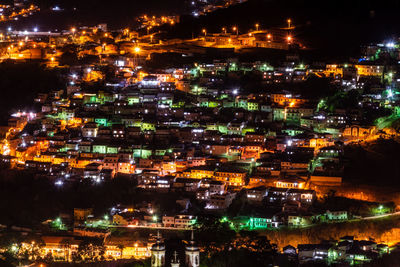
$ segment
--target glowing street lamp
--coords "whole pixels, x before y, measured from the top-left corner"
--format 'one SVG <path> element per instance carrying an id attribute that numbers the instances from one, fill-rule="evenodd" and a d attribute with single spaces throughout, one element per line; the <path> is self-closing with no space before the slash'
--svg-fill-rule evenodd
<path id="1" fill-rule="evenodd" d="M 236 35 L 238 35 L 238 27 L 235 26 L 231 29 L 234 31 L 236 31 Z"/>
<path id="2" fill-rule="evenodd" d="M 289 37 L 288 35 L 287 40 L 289 43 L 292 42 L 293 39 L 290 35 Z"/>
<path id="3" fill-rule="evenodd" d="M 224 27 L 223 26 L 222 31 L 225 35 L 227 33 L 227 29 Z"/>
<path id="4" fill-rule="evenodd" d="M 134 50 L 135 53 L 138 54 L 140 53 L 141 49 L 140 47 L 135 47 Z"/>
<path id="5" fill-rule="evenodd" d="M 288 26 L 288 28 L 291 28 L 291 21 L 292 23 L 291 19 L 289 19 L 287 20 Z"/>
<path id="6" fill-rule="evenodd" d="M 257 23 L 255 24 L 256 30 L 257 31 L 259 31 L 259 24 Z"/>
<path id="7" fill-rule="evenodd" d="M 202 33 L 203 33 L 205 37 L 207 33 L 207 30 L 206 29 L 202 29 Z"/>

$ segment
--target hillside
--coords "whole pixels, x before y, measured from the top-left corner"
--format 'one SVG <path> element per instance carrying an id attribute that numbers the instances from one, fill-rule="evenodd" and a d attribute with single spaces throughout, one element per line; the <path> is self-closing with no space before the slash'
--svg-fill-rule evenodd
<path id="1" fill-rule="evenodd" d="M 397 12 L 400 8 L 400 2 L 388 0 L 378 1 L 369 0 L 363 1 L 350 1 L 340 0 L 333 2 L 328 6 L 318 0 L 301 0 L 297 1 L 285 0 L 250 0 L 245 3 L 225 9 L 219 10 L 211 14 L 195 19 L 191 17 L 182 17 L 182 22 L 169 32 L 170 37 L 189 37 L 199 34 L 202 28 L 207 28 L 208 32 L 220 32 L 222 27 L 238 26 L 240 32 L 245 32 L 254 27 L 255 23 L 259 23 L 261 28 L 267 29 L 285 27 L 287 18 L 291 18 L 296 28 L 294 33 L 295 37 L 308 47 L 320 50 L 322 55 L 337 56 L 341 55 L 345 58 L 359 49 L 359 44 L 366 44 L 372 41 L 379 41 L 391 38 L 400 31 L 400 26 L 397 22 Z"/>

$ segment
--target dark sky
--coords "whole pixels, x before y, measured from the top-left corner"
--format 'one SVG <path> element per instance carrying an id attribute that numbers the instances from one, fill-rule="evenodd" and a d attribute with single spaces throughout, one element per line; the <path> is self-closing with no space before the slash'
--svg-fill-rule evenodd
<path id="1" fill-rule="evenodd" d="M 230 27 L 237 24 L 243 33 L 253 27 L 256 22 L 260 24 L 262 28 L 284 27 L 287 18 L 291 18 L 297 27 L 295 33 L 296 37 L 309 47 L 326 49 L 332 53 L 341 53 L 350 54 L 362 44 L 392 39 L 399 34 L 400 25 L 397 20 L 400 12 L 400 0 L 337 0 L 333 1 L 311 0 L 249 0 L 247 3 L 227 9 L 217 11 L 210 15 L 196 19 L 188 16 L 182 18 L 183 23 L 169 30 L 170 37 L 190 37 L 198 34 L 204 26 L 210 32 L 220 31 L 221 27 Z M 105 22 L 112 28 L 128 27 L 134 25 L 135 17 L 143 13 L 152 14 L 181 14 L 188 5 L 189 0 L 115 0 L 111 1 L 99 0 L 37 0 L 43 11 L 38 15 L 12 23 L 15 28 L 38 27 L 45 30 L 68 29 L 73 26 L 92 26 L 96 24 Z M 56 5 L 66 8 L 68 11 L 57 13 L 46 11 L 46 7 L 50 7 Z M 0 29 L 7 27 L 7 24 L 0 24 Z M 73 7 L 78 9 L 72 12 Z"/>
<path id="2" fill-rule="evenodd" d="M 92 26 L 101 23 L 107 23 L 112 28 L 117 28 L 127 26 L 132 26 L 137 16 L 145 13 L 157 15 L 158 14 L 179 14 L 183 12 L 186 5 L 184 3 L 188 0 L 115 0 L 111 1 L 97 0 L 36 0 L 37 4 L 41 7 L 42 11 L 40 13 L 33 16 L 9 23 L 0 24 L 0 29 L 4 29 L 11 25 L 16 29 L 30 28 L 37 26 L 42 30 L 68 29 L 72 26 Z M 57 5 L 65 10 L 62 12 L 56 12 L 50 11 L 50 7 L 53 7 Z"/>

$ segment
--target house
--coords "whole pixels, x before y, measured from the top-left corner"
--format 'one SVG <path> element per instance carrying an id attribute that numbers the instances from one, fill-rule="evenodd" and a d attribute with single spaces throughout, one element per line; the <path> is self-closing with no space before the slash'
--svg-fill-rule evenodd
<path id="1" fill-rule="evenodd" d="M 377 253 L 372 252 L 370 251 L 366 251 L 362 249 L 358 246 L 353 246 L 348 250 L 347 250 L 345 255 L 346 257 L 346 261 L 350 263 L 351 265 L 358 264 L 362 264 L 368 262 L 369 262 L 375 257 L 377 257 Z"/>
<path id="2" fill-rule="evenodd" d="M 292 188 L 287 191 L 287 198 L 288 200 L 301 202 L 303 204 L 312 204 L 313 202 L 316 198 L 316 192 L 313 190 L 305 190 Z"/>
<path id="3" fill-rule="evenodd" d="M 55 260 L 70 261 L 72 260 L 72 254 L 77 252 L 79 245 L 81 241 L 72 236 L 42 236 L 41 238 L 43 241 L 44 246 L 41 249 L 41 255 L 44 257 L 50 254 Z"/>
<path id="4" fill-rule="evenodd" d="M 214 174 L 214 168 L 211 168 L 207 166 L 196 166 L 198 167 L 194 167 L 187 169 L 180 174 L 179 176 L 189 178 L 201 179 L 206 178 L 212 178 Z"/>
<path id="5" fill-rule="evenodd" d="M 93 138 L 97 137 L 97 135 L 98 127 L 96 123 L 86 123 L 82 128 L 82 136 L 86 138 Z"/>
<path id="6" fill-rule="evenodd" d="M 191 229 L 196 222 L 197 218 L 196 216 L 190 215 L 176 215 L 174 219 L 174 224 L 175 228 L 187 229 Z"/>
<path id="7" fill-rule="evenodd" d="M 166 215 L 162 217 L 162 222 L 164 227 L 174 227 L 175 223 L 175 217 L 173 216 L 168 216 Z"/>
<path id="8" fill-rule="evenodd" d="M 236 169 L 232 168 L 222 168 L 216 171 L 215 172 L 214 177 L 217 181 L 221 181 L 226 182 L 230 186 L 242 186 L 245 184 L 245 180 L 247 173 L 246 171 Z"/>
<path id="9" fill-rule="evenodd" d="M 209 200 L 210 196 L 210 193 L 208 188 L 199 188 L 201 189 L 197 190 L 196 195 L 196 199 L 200 201 L 205 201 Z"/>
<path id="10" fill-rule="evenodd" d="M 282 251 L 283 253 L 283 254 L 292 259 L 297 258 L 297 252 L 296 248 L 290 245 L 283 247 Z"/>
<path id="11" fill-rule="evenodd" d="M 288 189 L 284 188 L 280 188 L 272 187 L 268 189 L 268 193 L 266 197 L 268 202 L 273 203 L 280 203 L 287 200 L 287 193 Z"/>
<path id="12" fill-rule="evenodd" d="M 276 187 L 281 188 L 292 188 L 303 189 L 305 186 L 305 180 L 301 178 L 297 177 L 289 177 L 285 178 L 281 178 L 276 181 L 274 183 Z"/>
<path id="13" fill-rule="evenodd" d="M 235 197 L 236 197 L 236 193 L 232 193 L 226 192 L 227 193 L 219 194 L 215 194 L 210 196 L 210 199 L 206 205 L 205 209 L 222 210 L 227 209 L 230 205 Z"/>
<path id="14" fill-rule="evenodd" d="M 91 163 L 87 165 L 86 166 L 84 170 L 84 178 L 90 178 L 96 181 L 100 181 L 101 179 L 100 173 L 102 169 L 102 164 L 98 163 Z"/>
<path id="15" fill-rule="evenodd" d="M 214 180 L 209 182 L 209 191 L 210 195 L 215 194 L 220 194 L 225 192 L 226 183 L 219 181 L 214 181 Z"/>
<path id="16" fill-rule="evenodd" d="M 150 252 L 151 244 L 138 240 L 128 240 L 124 239 L 122 240 L 118 238 L 111 237 L 107 237 L 105 241 L 105 251 L 104 256 L 109 257 L 116 259 L 131 259 L 133 258 L 138 259 L 142 259 L 147 258 L 151 256 L 151 250 Z"/>
<path id="17" fill-rule="evenodd" d="M 333 246 L 329 244 L 299 244 L 297 248 L 298 250 L 298 259 L 300 263 L 303 263 L 311 261 L 321 261 L 327 259 L 329 250 Z"/>
<path id="18" fill-rule="evenodd" d="M 348 212 L 346 211 L 341 210 L 339 211 L 333 211 L 327 210 L 325 214 L 326 218 L 326 220 L 333 221 L 338 221 L 347 220 L 348 218 Z"/>
<path id="19" fill-rule="evenodd" d="M 88 216 L 91 215 L 92 215 L 93 211 L 91 208 L 74 208 L 74 220 L 78 222 L 82 222 L 86 220 L 87 220 Z"/>
<path id="20" fill-rule="evenodd" d="M 377 243 L 373 241 L 369 240 L 361 240 L 357 242 L 359 247 L 363 250 L 366 251 L 376 251 L 377 249 Z"/>
<path id="21" fill-rule="evenodd" d="M 267 194 L 267 188 L 264 186 L 261 186 L 257 187 L 251 188 L 246 191 L 246 196 L 249 201 L 260 202 L 262 201 Z"/>
<path id="22" fill-rule="evenodd" d="M 113 217 L 113 223 L 114 225 L 123 226 L 132 226 L 137 225 L 139 224 L 139 220 L 135 218 L 134 219 L 133 213 L 126 212 L 126 213 L 115 214 Z"/>
<path id="23" fill-rule="evenodd" d="M 181 178 L 176 178 L 175 182 L 173 183 L 173 187 L 175 190 L 178 189 L 188 192 L 196 192 L 200 186 L 201 180 L 199 179 Z"/>
<path id="24" fill-rule="evenodd" d="M 343 131 L 343 137 L 347 138 L 362 139 L 366 138 L 371 135 L 375 133 L 376 129 L 376 128 L 374 125 L 373 127 L 356 125 L 351 125 L 353 126 L 347 126 Z"/>

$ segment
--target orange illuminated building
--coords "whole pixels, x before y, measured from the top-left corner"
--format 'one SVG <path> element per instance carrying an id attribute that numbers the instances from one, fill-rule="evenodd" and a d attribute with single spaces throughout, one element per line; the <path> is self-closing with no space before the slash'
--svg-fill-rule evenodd
<path id="1" fill-rule="evenodd" d="M 298 177 L 289 177 L 287 178 L 283 178 L 278 180 L 274 182 L 275 186 L 275 187 L 282 188 L 288 188 L 304 189 L 305 187 L 305 180 L 302 179 Z"/>
<path id="2" fill-rule="evenodd" d="M 288 105 L 291 107 L 297 107 L 307 102 L 307 100 L 306 99 L 293 96 L 290 94 L 271 94 L 271 101 L 279 105 Z"/>

